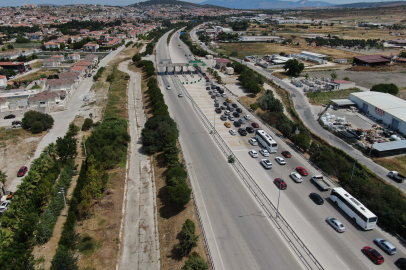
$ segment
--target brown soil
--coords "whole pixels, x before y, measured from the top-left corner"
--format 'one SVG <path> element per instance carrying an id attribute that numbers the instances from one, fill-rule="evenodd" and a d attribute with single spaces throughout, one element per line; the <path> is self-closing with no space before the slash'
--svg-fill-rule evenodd
<path id="1" fill-rule="evenodd" d="M 6 188 L 16 176 L 18 170 L 29 162 L 31 156 L 34 155 L 36 149 L 43 136 L 45 136 L 46 132 L 38 134 L 32 134 L 31 132 L 23 130 L 22 128 L 12 129 L 13 128 L 7 129 L 3 126 L 0 130 L 0 171 L 4 172 L 8 176 L 5 184 Z M 9 120 L 11 125 L 12 120 Z"/>

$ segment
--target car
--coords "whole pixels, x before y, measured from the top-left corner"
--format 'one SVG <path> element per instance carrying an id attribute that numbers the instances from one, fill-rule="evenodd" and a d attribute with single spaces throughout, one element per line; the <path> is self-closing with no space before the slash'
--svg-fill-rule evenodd
<path id="1" fill-rule="evenodd" d="M 247 128 L 246 126 L 246 131 L 249 133 L 254 133 L 254 129 L 252 127 L 248 126 Z"/>
<path id="2" fill-rule="evenodd" d="M 232 102 L 230 98 L 228 98 L 225 100 L 229 103 L 231 103 Z"/>
<path id="3" fill-rule="evenodd" d="M 266 159 L 262 159 L 260 163 L 265 169 L 271 169 L 272 167 L 272 162 L 271 164 L 270 160 Z"/>
<path id="4" fill-rule="evenodd" d="M 231 121 L 234 121 L 235 120 L 234 116 L 230 115 L 229 117 L 228 115 L 228 119 Z"/>
<path id="5" fill-rule="evenodd" d="M 249 143 L 254 146 L 257 146 L 258 144 L 257 140 L 254 138 L 252 138 L 248 140 Z"/>
<path id="6" fill-rule="evenodd" d="M 223 113 L 228 116 L 229 115 L 232 113 L 228 110 L 227 110 Z"/>
<path id="7" fill-rule="evenodd" d="M 239 121 L 241 124 L 245 124 L 246 122 L 247 121 L 243 118 L 239 119 Z"/>
<path id="8" fill-rule="evenodd" d="M 226 101 L 224 102 L 223 103 L 224 106 L 228 106 L 230 104 Z"/>
<path id="9" fill-rule="evenodd" d="M 333 217 L 328 217 L 325 221 L 331 226 L 338 232 L 343 233 L 341 232 L 345 232 L 346 228 L 345 227 L 340 221 Z"/>
<path id="10" fill-rule="evenodd" d="M 22 121 L 16 120 L 12 122 L 12 124 L 13 126 L 18 125 L 22 125 Z"/>
<path id="11" fill-rule="evenodd" d="M 274 182 L 281 190 L 285 190 L 287 187 L 287 185 L 284 180 L 280 178 L 276 178 L 274 181 Z"/>
<path id="12" fill-rule="evenodd" d="M 210 87 L 206 87 L 206 90 L 210 90 Z"/>
<path id="13" fill-rule="evenodd" d="M 0 208 L 0 214 L 3 214 L 8 208 L 11 203 L 11 201 L 9 200 L 5 200 L 5 201 L 1 203 Z"/>
<path id="14" fill-rule="evenodd" d="M 207 80 L 209 80 L 209 77 L 207 76 L 204 78 Z"/>
<path id="15" fill-rule="evenodd" d="M 22 177 L 27 173 L 28 169 L 26 166 L 22 166 L 18 172 L 17 175 L 17 177 Z"/>
<path id="16" fill-rule="evenodd" d="M 223 92 L 221 96 L 224 98 L 226 98 L 228 96 L 224 93 Z"/>
<path id="17" fill-rule="evenodd" d="M 226 107 L 222 105 L 221 107 L 220 105 L 221 110 L 226 110 Z"/>
<path id="18" fill-rule="evenodd" d="M 183 95 L 184 94 L 180 93 L 179 92 L 178 97 L 183 97 Z"/>
<path id="19" fill-rule="evenodd" d="M 219 109 L 220 109 L 220 113 L 221 111 L 222 110 L 218 107 L 220 106 L 218 102 L 215 102 L 214 105 L 216 107 Z"/>
<path id="20" fill-rule="evenodd" d="M 214 88 L 213 93 L 217 93 L 219 92 L 215 89 Z"/>
<path id="21" fill-rule="evenodd" d="M 250 115 L 246 115 L 243 117 L 247 120 L 251 120 L 251 116 Z"/>
<path id="22" fill-rule="evenodd" d="M 276 157 L 275 160 L 281 165 L 285 165 L 286 164 L 285 160 L 281 157 Z"/>
<path id="23" fill-rule="evenodd" d="M 381 238 L 377 238 L 372 241 L 379 246 L 381 248 L 387 253 L 390 255 L 392 255 L 396 254 L 397 251 L 395 246 L 391 243 L 388 241 Z"/>
<path id="24" fill-rule="evenodd" d="M 259 151 L 264 157 L 268 157 L 270 154 L 268 150 L 264 149 L 260 149 Z"/>
<path id="25" fill-rule="evenodd" d="M 171 86 L 169 84 L 166 88 L 167 90 L 171 90 Z"/>
<path id="26" fill-rule="evenodd" d="M 298 183 L 304 182 L 303 181 L 303 180 L 299 173 L 295 172 L 292 172 L 290 175 L 290 176 L 292 179 L 293 180 Z"/>
<path id="27" fill-rule="evenodd" d="M 214 103 L 219 103 L 219 100 L 215 98 L 214 101 Z"/>
<path id="28" fill-rule="evenodd" d="M 297 167 L 296 170 L 300 175 L 304 176 L 308 176 L 308 173 L 305 168 L 301 167 Z"/>
<path id="29" fill-rule="evenodd" d="M 231 110 L 229 111 L 233 110 L 233 107 L 230 105 L 225 106 L 227 107 L 227 110 Z"/>
<path id="30" fill-rule="evenodd" d="M 255 122 L 250 125 L 254 128 L 259 128 L 259 124 Z"/>
<path id="31" fill-rule="evenodd" d="M 399 259 L 395 261 L 395 265 L 401 269 L 404 270 L 406 270 L 406 258 L 399 258 Z"/>
<path id="32" fill-rule="evenodd" d="M 222 112 L 220 108 L 215 108 L 215 112 L 217 113 L 221 113 Z"/>
<path id="33" fill-rule="evenodd" d="M 11 76 L 7 79 L 14 79 L 16 77 L 13 76 Z"/>
<path id="34" fill-rule="evenodd" d="M 228 131 L 230 132 L 229 133 L 232 135 L 236 135 L 238 133 L 234 130 L 232 129 Z"/>
<path id="35" fill-rule="evenodd" d="M 282 151 L 282 155 L 286 158 L 291 158 L 292 156 L 290 152 L 288 151 Z"/>
<path id="36" fill-rule="evenodd" d="M 7 195 L 7 198 L 5 199 L 10 200 L 13 198 L 14 194 L 15 193 L 10 191 Z"/>
<path id="37" fill-rule="evenodd" d="M 242 113 L 242 109 L 240 108 L 236 108 L 236 112 L 241 113 Z"/>
<path id="38" fill-rule="evenodd" d="M 233 112 L 233 116 L 237 118 L 241 117 L 239 116 L 241 115 L 237 112 Z"/>
<path id="39" fill-rule="evenodd" d="M 241 127 L 241 123 L 237 121 L 235 121 L 234 124 L 235 127 Z"/>
<path id="40" fill-rule="evenodd" d="M 374 249 L 369 246 L 366 246 L 362 248 L 362 252 L 370 258 L 375 264 L 379 265 L 384 263 L 384 258 L 378 251 Z"/>
<path id="41" fill-rule="evenodd" d="M 213 94 L 213 91 L 209 91 L 208 94 L 211 95 Z"/>
<path id="42" fill-rule="evenodd" d="M 213 85 L 212 84 L 211 89 L 215 89 L 215 85 Z"/>
<path id="43" fill-rule="evenodd" d="M 7 115 L 3 118 L 6 119 L 12 119 L 16 117 L 15 115 L 11 114 Z"/>
<path id="44" fill-rule="evenodd" d="M 90 73 L 89 72 L 88 77 L 92 77 L 92 74 Z"/>
<path id="45" fill-rule="evenodd" d="M 237 108 L 238 108 L 238 105 L 236 103 L 232 103 L 232 107 Z"/>
<path id="46" fill-rule="evenodd" d="M 222 115 L 221 114 L 220 119 L 224 121 L 227 120 L 227 116 L 226 115 Z"/>
<path id="47" fill-rule="evenodd" d="M 216 97 L 216 95 L 214 94 L 210 96 L 212 97 L 210 98 L 215 99 Z"/>
<path id="48" fill-rule="evenodd" d="M 230 128 L 231 126 L 230 122 L 226 122 L 224 123 L 225 127 Z"/>
<path id="49" fill-rule="evenodd" d="M 246 136 L 247 134 L 246 130 L 243 128 L 239 128 L 238 131 L 241 136 Z"/>
<path id="50" fill-rule="evenodd" d="M 220 93 L 216 93 L 217 98 L 218 97 L 221 97 L 221 94 Z"/>
<path id="51" fill-rule="evenodd" d="M 210 82 L 210 80 L 208 79 L 206 79 L 206 82 Z"/>
<path id="52" fill-rule="evenodd" d="M 258 158 L 258 153 L 254 150 L 250 150 L 249 153 L 249 155 L 253 158 Z"/>
<path id="53" fill-rule="evenodd" d="M 310 193 L 309 196 L 315 203 L 319 205 L 323 205 L 324 203 L 324 199 L 317 193 Z"/>
<path id="54" fill-rule="evenodd" d="M 184 55 L 187 56 L 187 54 Z"/>

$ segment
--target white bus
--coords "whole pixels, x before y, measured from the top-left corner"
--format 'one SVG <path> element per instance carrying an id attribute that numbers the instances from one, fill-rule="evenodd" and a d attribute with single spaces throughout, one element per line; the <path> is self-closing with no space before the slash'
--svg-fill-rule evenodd
<path id="1" fill-rule="evenodd" d="M 274 140 L 273 139 L 271 135 L 267 134 L 264 130 L 260 129 L 259 128 L 256 132 L 255 137 L 257 141 L 271 153 L 274 153 L 278 151 L 278 145 L 276 141 Z"/>
<path id="2" fill-rule="evenodd" d="M 351 218 L 360 226 L 365 230 L 371 230 L 375 228 L 378 218 L 378 217 L 369 210 L 362 204 L 352 196 L 347 191 L 340 187 L 338 188 L 334 188 L 331 193 L 330 198 L 334 203 L 338 206 Z"/>

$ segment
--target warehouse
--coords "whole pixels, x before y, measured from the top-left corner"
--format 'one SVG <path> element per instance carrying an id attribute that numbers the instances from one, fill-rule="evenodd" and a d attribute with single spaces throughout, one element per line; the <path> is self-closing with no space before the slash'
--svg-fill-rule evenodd
<path id="1" fill-rule="evenodd" d="M 386 127 L 393 130 L 398 131 L 403 134 L 406 134 L 406 101 L 390 94 L 378 92 L 373 92 L 361 92 L 351 93 L 349 99 L 355 103 L 356 103 L 358 107 L 370 117 L 379 123 L 382 122 L 382 126 Z"/>
<path id="2" fill-rule="evenodd" d="M 362 55 L 360 56 L 354 56 L 353 59 L 353 63 L 354 65 L 365 66 L 376 66 L 389 64 L 391 61 L 390 57 L 379 55 Z"/>
<path id="3" fill-rule="evenodd" d="M 248 42 L 260 42 L 271 41 L 280 42 L 281 40 L 281 38 L 277 36 L 240 36 L 239 39 L 239 41 Z"/>

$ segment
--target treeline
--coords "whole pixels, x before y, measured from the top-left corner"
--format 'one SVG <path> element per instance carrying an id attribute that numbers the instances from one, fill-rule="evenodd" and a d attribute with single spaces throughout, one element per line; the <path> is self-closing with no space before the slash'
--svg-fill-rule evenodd
<path id="1" fill-rule="evenodd" d="M 72 177 L 75 173 L 75 166 L 72 158 L 67 159 L 66 148 L 62 146 L 68 144 L 72 147 L 69 152 L 76 152 L 76 141 L 72 132 L 68 131 L 64 138 L 58 138 L 57 144 L 51 144 L 45 147 L 39 158 L 35 159 L 31 165 L 27 176 L 25 176 L 14 195 L 11 203 L 8 208 L 1 217 L 0 244 L 0 261 L 1 269 L 10 269 L 17 270 L 34 269 L 34 258 L 32 254 L 32 249 L 35 244 L 47 242 L 52 235 L 53 228 L 58 217 L 63 207 L 63 196 L 59 193 L 63 187 L 65 191 L 69 188 Z M 66 143 L 73 140 L 74 144 Z"/>
<path id="2" fill-rule="evenodd" d="M 101 77 L 105 69 L 105 67 L 100 67 L 97 72 L 96 75 L 93 76 L 93 80 L 96 81 Z"/>
<path id="3" fill-rule="evenodd" d="M 17 60 L 19 62 L 27 62 L 33 60 L 38 59 L 38 56 L 35 54 L 29 56 L 21 55 L 16 58 L 17 59 L 4 58 L 0 58 L 0 62 L 15 62 Z"/>
<path id="4" fill-rule="evenodd" d="M 87 155 L 86 160 L 82 164 L 76 186 L 69 202 L 69 207 L 67 219 L 63 227 L 61 236 L 56 253 L 51 263 L 51 270 L 64 269 L 78 269 L 77 264 L 77 258 L 74 253 L 79 237 L 75 230 L 77 222 L 90 216 L 95 199 L 100 199 L 107 186 L 108 182 L 109 176 L 106 170 L 113 168 L 118 164 L 125 161 L 127 152 L 127 148 L 130 137 L 127 131 L 127 119 L 107 119 L 100 125 L 94 125 L 94 131 L 87 139 L 85 143 Z M 88 129 L 88 123 L 84 123 L 83 129 Z"/>
<path id="5" fill-rule="evenodd" d="M 381 48 L 382 44 L 380 43 L 380 39 L 370 39 L 366 40 L 362 39 L 343 39 L 336 36 L 331 37 L 333 38 L 326 39 L 321 37 L 311 38 L 305 38 L 306 42 L 310 44 L 311 43 L 316 43 L 316 46 L 325 46 L 336 47 L 341 46 L 350 48 L 357 47 L 364 49 L 368 46 L 370 48 Z"/>
<path id="6" fill-rule="evenodd" d="M 180 39 L 188 46 L 191 52 L 195 55 L 200 56 L 198 57 L 203 57 L 209 54 L 208 52 L 202 49 L 201 49 L 197 46 L 192 44 L 188 37 L 188 34 L 182 34 L 184 35 L 180 35 Z"/>
<path id="7" fill-rule="evenodd" d="M 241 21 L 243 22 L 233 22 L 229 23 L 229 25 L 233 30 L 234 31 L 246 31 L 249 26 L 249 22 L 245 21 Z"/>
<path id="8" fill-rule="evenodd" d="M 56 28 L 60 30 L 64 35 L 74 35 L 79 34 L 79 30 L 82 29 L 88 29 L 91 31 L 96 31 L 115 26 L 120 26 L 122 23 L 122 21 L 118 19 L 114 20 L 116 21 L 111 22 L 107 22 L 95 20 L 86 21 L 86 20 L 83 21 L 73 20 L 69 22 L 62 24 L 52 24 L 51 23 L 50 28 Z M 71 30 L 75 28 L 75 31 Z M 35 32 L 37 31 L 32 31 Z"/>

